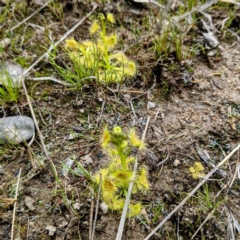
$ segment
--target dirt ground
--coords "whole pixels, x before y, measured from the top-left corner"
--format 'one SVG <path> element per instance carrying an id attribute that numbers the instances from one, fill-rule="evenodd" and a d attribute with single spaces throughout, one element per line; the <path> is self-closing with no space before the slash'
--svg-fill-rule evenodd
<path id="1" fill-rule="evenodd" d="M 117 19 L 115 29 L 122 43 L 119 48 L 125 51 L 128 57 L 137 63 L 138 70 L 135 77 L 118 86 L 114 85 L 107 87 L 92 83 L 84 85 L 81 89 L 76 90 L 51 81 L 33 81 L 30 77 L 58 76 L 51 64 L 45 59 L 35 66 L 26 80 L 27 87 L 49 156 L 56 168 L 61 187 L 57 182 L 37 135 L 30 151 L 24 144 L 17 146 L 0 146 L 6 150 L 0 157 L 0 200 L 14 198 L 18 172 L 21 167 L 21 181 L 15 216 L 14 240 L 43 240 L 53 239 L 58 240 L 89 239 L 91 195 L 87 178 L 75 176 L 69 172 L 66 179 L 62 173 L 63 165 L 70 156 L 80 162 L 93 174 L 109 162 L 99 143 L 102 130 L 106 124 L 111 128 L 118 125 L 127 130 L 133 126 L 141 137 L 149 116 L 150 118 L 145 141 L 148 149 L 139 157 L 139 164 L 144 165 L 148 168 L 151 188 L 147 195 L 139 194 L 136 198 L 142 202 L 144 207 L 140 216 L 126 220 L 123 239 L 144 239 L 184 198 L 201 181 L 190 176 L 189 168 L 197 161 L 203 162 L 205 175 L 213 168 L 206 163 L 210 158 L 215 165 L 231 152 L 240 140 L 240 44 L 239 40 L 240 18 L 239 6 L 235 8 L 235 14 L 231 23 L 224 31 L 220 29 L 222 21 L 227 18 L 230 9 L 234 9 L 234 5 L 229 3 L 206 10 L 211 16 L 218 30 L 216 34 L 220 43 L 217 54 L 210 57 L 202 50 L 177 62 L 174 49 L 167 58 L 159 58 L 154 50 L 154 35 L 160 24 L 156 22 L 163 14 L 155 4 L 137 3 L 130 1 L 111 1 L 104 3 L 100 1 L 60 1 L 45 7 L 20 27 L 12 31 L 8 30 L 41 7 L 41 1 L 16 1 L 9 6 L 13 10 L 2 24 L 0 39 L 10 37 L 12 41 L 17 41 L 15 36 L 27 34 L 23 41 L 15 43 L 17 50 L 10 45 L 0 54 L 3 60 L 12 60 L 27 68 L 44 53 L 49 46 L 49 35 L 55 43 L 68 30 L 91 10 L 96 3 L 98 7 L 88 19 L 69 36 L 81 41 L 89 38 L 88 29 L 94 16 L 100 13 L 113 13 Z M 239 178 L 235 174 L 239 167 L 239 153 L 233 156 L 221 169 L 225 172 L 224 177 L 217 172 L 151 239 L 231 239 L 227 233 L 229 215 L 233 214 L 236 220 L 240 222 Z M 121 215 L 110 210 L 105 214 L 99 209 L 95 232 L 95 240 L 115 240 Z M 0 240 L 10 240 L 14 204 L 4 205 L 0 202 Z M 183 40 L 183 45 L 187 47 L 200 43 L 205 46 L 199 25 L 201 21 L 197 19 Z M 18 115 L 32 116 L 25 96 L 23 92 L 18 105 L 10 104 L 4 109 L 7 116 Z M 193 238 L 194 234 L 208 216 L 207 220 Z M 238 38 L 227 30 L 238 33 Z M 6 7 L 4 1 L 0 1 L 2 8 Z M 233 178 L 232 188 L 228 186 Z M 239 239 L 237 235 L 233 239 Z"/>

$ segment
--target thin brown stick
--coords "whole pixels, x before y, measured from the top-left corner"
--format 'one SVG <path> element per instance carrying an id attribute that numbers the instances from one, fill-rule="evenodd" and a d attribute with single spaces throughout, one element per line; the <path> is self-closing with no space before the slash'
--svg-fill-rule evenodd
<path id="1" fill-rule="evenodd" d="M 213 0 L 209 1 L 204 4 L 193 8 L 189 11 L 179 16 L 172 17 L 171 21 L 172 20 L 176 22 L 176 23 L 182 20 L 191 14 L 195 12 L 201 12 L 205 10 L 218 2 L 218 0 Z"/>
<path id="2" fill-rule="evenodd" d="M 240 147 L 240 143 L 237 147 L 235 147 L 233 151 L 227 156 L 214 168 L 210 171 L 198 185 L 184 198 L 181 203 L 173 209 L 171 213 L 167 214 L 169 215 L 163 219 L 163 220 L 144 240 L 147 240 L 151 238 L 175 213 L 188 201 L 190 197 L 192 197 L 201 186 L 211 177 L 213 173 L 221 167 Z"/>
<path id="3" fill-rule="evenodd" d="M 43 59 L 49 56 L 47 55 L 64 40 L 73 32 L 77 29 L 76 28 L 80 26 L 96 9 L 97 7 L 97 5 L 94 5 L 92 11 L 90 12 L 83 18 L 70 29 L 60 38 L 60 40 L 50 46 L 47 51 L 36 60 L 29 68 L 25 70 L 22 77 L 28 73 L 31 70 Z"/>
<path id="4" fill-rule="evenodd" d="M 31 18 L 40 11 L 47 6 L 50 2 L 49 0 L 48 2 L 47 2 L 41 7 L 29 16 L 20 22 L 9 30 L 12 31 L 18 27 L 22 24 L 24 23 Z"/>
<path id="5" fill-rule="evenodd" d="M 57 79 L 55 77 L 49 76 L 47 77 L 43 77 L 33 78 L 30 80 L 39 81 L 44 81 L 48 80 L 61 84 L 65 86 L 74 86 L 74 84 L 67 83 Z"/>
<path id="6" fill-rule="evenodd" d="M 99 206 L 99 202 L 101 190 L 102 178 L 101 174 L 100 173 L 100 177 L 98 189 L 98 193 L 96 207 L 94 221 L 92 232 L 92 235 L 91 240 L 94 240 L 95 231 L 97 219 L 98 212 Z"/>
<path id="7" fill-rule="evenodd" d="M 137 156 L 135 159 L 133 175 L 133 180 L 129 185 L 128 191 L 125 202 L 119 226 L 116 238 L 116 240 L 120 240 L 122 239 L 122 235 L 125 223 L 127 212 L 130 201 L 131 194 L 135 178 L 138 165 Z M 148 127 L 150 121 L 150 117 L 148 117 L 147 121 L 142 137 L 142 141 L 144 141 Z"/>
<path id="8" fill-rule="evenodd" d="M 227 192 L 229 191 L 233 184 L 237 176 L 239 165 L 240 164 L 239 161 L 239 150 L 238 150 L 236 167 L 235 172 L 230 182 Z"/>
<path id="9" fill-rule="evenodd" d="M 17 201 L 16 201 L 14 202 L 13 215 L 12 221 L 11 236 L 11 240 L 15 239 L 14 238 L 14 227 L 15 219 L 16 211 Z M 18 176 L 18 179 L 15 192 L 15 199 L 17 200 L 19 187 L 20 183 L 20 180 L 22 168 L 20 168 Z"/>
<path id="10" fill-rule="evenodd" d="M 92 225 L 93 217 L 94 203 L 94 192 L 91 188 L 91 205 L 90 212 L 89 227 L 89 240 L 93 239 L 92 238 L 92 229 L 93 229 Z"/>

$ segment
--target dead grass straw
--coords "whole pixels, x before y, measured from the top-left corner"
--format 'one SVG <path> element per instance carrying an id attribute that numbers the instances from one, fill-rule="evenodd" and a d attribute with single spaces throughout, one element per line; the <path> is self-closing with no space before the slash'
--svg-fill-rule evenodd
<path id="1" fill-rule="evenodd" d="M 51 1 L 46 2 L 42 7 L 41 7 L 26 18 L 10 29 L 10 31 L 12 31 L 27 21 L 31 18 L 36 14 L 39 12 L 48 5 Z"/>
<path id="2" fill-rule="evenodd" d="M 17 201 L 15 201 L 14 203 L 13 214 L 12 221 L 11 236 L 11 240 L 15 239 L 14 238 L 14 227 L 16 212 Z M 15 192 L 15 199 L 17 200 L 19 187 L 20 183 L 21 173 L 22 169 L 20 168 L 18 176 L 18 179 Z"/>
<path id="3" fill-rule="evenodd" d="M 91 188 L 91 205 L 90 212 L 89 227 L 89 240 L 93 239 L 92 238 L 92 236 L 93 224 L 92 226 L 93 218 L 94 204 L 94 192 Z"/>
<path id="4" fill-rule="evenodd" d="M 98 193 L 96 207 L 95 213 L 93 226 L 92 231 L 92 233 L 91 240 L 94 240 L 95 231 L 97 219 L 98 212 L 99 206 L 100 195 L 101 191 L 102 179 L 102 177 L 100 173 L 100 177 L 98 189 Z"/>

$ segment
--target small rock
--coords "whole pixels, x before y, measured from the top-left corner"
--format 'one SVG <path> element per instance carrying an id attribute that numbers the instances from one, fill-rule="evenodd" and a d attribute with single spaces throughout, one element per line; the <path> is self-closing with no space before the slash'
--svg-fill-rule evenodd
<path id="1" fill-rule="evenodd" d="M 214 50 L 209 51 L 207 54 L 208 57 L 212 57 L 216 55 L 218 52 L 218 50 L 216 49 L 212 49 Z"/>
<path id="2" fill-rule="evenodd" d="M 174 166 L 176 167 L 180 165 L 180 160 L 176 159 L 175 159 L 173 163 Z"/>
<path id="3" fill-rule="evenodd" d="M 74 209 L 76 210 L 80 210 L 80 209 L 82 205 L 83 204 L 78 203 L 74 203 L 73 206 Z"/>
<path id="4" fill-rule="evenodd" d="M 58 227 L 62 228 L 67 226 L 68 224 L 68 222 L 66 221 L 62 221 L 62 222 Z"/>
<path id="5" fill-rule="evenodd" d="M 68 137 L 67 136 L 67 140 L 73 140 L 78 137 L 78 134 L 76 133 L 70 133 Z"/>
<path id="6" fill-rule="evenodd" d="M 56 231 L 56 227 L 49 225 L 46 226 L 48 227 L 44 228 L 49 231 L 48 234 L 49 236 L 53 236 L 54 235 Z"/>
<path id="7" fill-rule="evenodd" d="M 81 106 L 83 104 L 83 100 L 81 99 L 77 102 L 77 106 Z"/>
<path id="8" fill-rule="evenodd" d="M 31 197 L 27 196 L 25 198 L 25 204 L 30 210 L 34 210 L 35 208 L 33 206 L 34 201 Z"/>
<path id="9" fill-rule="evenodd" d="M 154 109 L 156 106 L 157 105 L 153 102 L 148 101 L 147 105 L 147 109 Z"/>
<path id="10" fill-rule="evenodd" d="M 89 154 L 87 155 L 85 155 L 82 159 L 86 165 L 92 164 L 93 162 L 93 161 Z"/>
<path id="11" fill-rule="evenodd" d="M 108 211 L 108 206 L 105 202 L 101 202 L 100 204 L 100 208 L 103 214 L 106 214 Z"/>
<path id="12" fill-rule="evenodd" d="M 28 73 L 25 74 L 26 70 L 27 69 L 22 68 L 21 65 L 15 63 L 13 62 L 7 61 L 3 63 L 0 63 L 0 70 L 1 82 L 5 81 L 4 82 L 5 85 L 9 85 L 9 77 L 10 77 L 12 81 L 11 85 L 9 86 L 12 86 L 12 83 L 16 86 L 21 86 L 22 84 L 22 80 L 21 76 L 25 75 L 24 76 L 24 77 L 28 76 Z"/>
<path id="13" fill-rule="evenodd" d="M 6 38 L 1 41 L 0 42 L 0 46 L 3 48 L 5 48 L 10 45 L 11 41 L 11 39 L 10 38 Z"/>
<path id="14" fill-rule="evenodd" d="M 127 101 L 125 102 L 129 102 L 131 99 L 131 95 L 127 94 L 125 94 L 123 95 L 125 100 Z"/>
<path id="15" fill-rule="evenodd" d="M 32 119 L 32 118 L 24 116 L 14 116 L 10 117 L 0 118 L 0 144 L 12 142 L 14 144 L 22 142 L 29 139 L 30 138 L 35 134 L 35 130 L 34 123 Z"/>
<path id="16" fill-rule="evenodd" d="M 63 165 L 62 174 L 64 177 L 68 177 L 67 176 L 69 170 L 72 166 L 74 162 L 74 160 L 70 158 L 68 158 L 64 161 Z"/>

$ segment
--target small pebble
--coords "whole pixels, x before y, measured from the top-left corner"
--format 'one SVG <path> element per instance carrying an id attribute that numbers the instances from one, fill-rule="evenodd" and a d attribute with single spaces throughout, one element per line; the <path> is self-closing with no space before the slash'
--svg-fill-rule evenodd
<path id="1" fill-rule="evenodd" d="M 108 206 L 105 202 L 101 202 L 100 207 L 101 210 L 103 214 L 106 214 L 108 211 Z"/>
<path id="2" fill-rule="evenodd" d="M 176 159 L 175 159 L 173 163 L 174 166 L 176 167 L 180 165 L 180 160 Z"/>
<path id="3" fill-rule="evenodd" d="M 48 234 L 49 236 L 53 236 L 54 235 L 56 231 L 56 227 L 55 226 L 47 225 L 48 226 L 44 229 L 48 230 Z"/>
<path id="4" fill-rule="evenodd" d="M 147 105 L 147 109 L 154 109 L 156 106 L 157 105 L 153 102 L 148 101 Z"/>
<path id="5" fill-rule="evenodd" d="M 10 38 L 6 38 L 1 41 L 0 42 L 0 46 L 3 48 L 5 48 L 11 44 L 11 39 Z"/>
<path id="6" fill-rule="evenodd" d="M 0 175 L 4 175 L 5 171 L 4 167 L 1 165 L 0 166 Z"/>
<path id="7" fill-rule="evenodd" d="M 73 207 L 75 210 L 80 210 L 80 207 L 83 206 L 79 203 L 75 203 L 74 202 Z"/>

